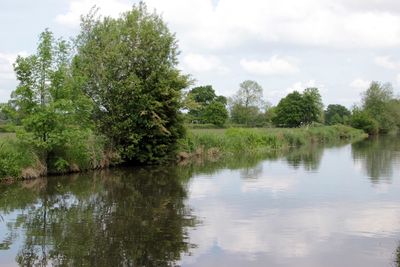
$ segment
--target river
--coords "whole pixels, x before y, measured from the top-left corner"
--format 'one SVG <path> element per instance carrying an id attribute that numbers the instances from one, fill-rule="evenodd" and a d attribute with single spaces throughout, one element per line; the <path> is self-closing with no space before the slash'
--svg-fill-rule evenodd
<path id="1" fill-rule="evenodd" d="M 186 166 L 134 168 L 120 168 L 66 176 L 52 177 L 0 186 L 0 266 L 255 266 L 322 266 L 326 267 L 367 266 L 396 266 L 400 241 L 400 137 L 388 136 L 354 143 L 322 147 L 315 146 L 261 156 L 240 155 L 235 158 L 204 162 L 200 160 Z"/>

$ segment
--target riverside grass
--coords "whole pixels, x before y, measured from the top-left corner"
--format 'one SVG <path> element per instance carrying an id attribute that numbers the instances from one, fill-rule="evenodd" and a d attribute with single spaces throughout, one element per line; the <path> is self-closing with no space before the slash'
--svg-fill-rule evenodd
<path id="1" fill-rule="evenodd" d="M 207 155 L 212 156 L 225 156 L 257 154 L 272 151 L 282 151 L 287 148 L 320 143 L 329 143 L 342 140 L 352 141 L 368 137 L 363 131 L 341 125 L 327 126 L 291 129 L 277 128 L 239 128 L 217 129 L 190 129 L 185 137 L 178 142 L 178 157 L 182 160 L 195 156 Z M 39 160 L 38 153 L 27 145 L 20 142 L 13 133 L 2 134 L 0 136 L 0 180 L 36 178 L 48 174 L 57 174 L 101 168 L 118 163 L 118 154 L 104 151 L 104 139 L 91 135 L 80 139 L 81 142 L 71 142 L 62 153 L 62 158 L 59 170 L 49 170 Z"/>
<path id="2" fill-rule="evenodd" d="M 31 179 L 36 178 L 50 174 L 60 174 L 104 168 L 115 164 L 119 161 L 119 157 L 115 152 L 105 149 L 105 139 L 100 136 L 94 136 L 91 131 L 79 136 L 73 136 L 61 149 L 55 150 L 51 153 L 53 164 L 49 166 L 45 164 L 39 155 L 41 155 L 40 149 L 36 149 L 29 144 L 16 137 L 15 133 L 0 134 L 0 180 L 6 180 Z"/>
<path id="3" fill-rule="evenodd" d="M 362 130 L 358 130 L 345 125 L 335 125 L 333 126 L 305 127 L 299 128 L 239 128 L 217 129 L 194 129 L 188 130 L 187 137 L 179 141 L 179 152 L 178 157 L 183 160 L 195 155 L 209 154 L 212 150 L 211 154 L 230 155 L 248 153 L 258 153 L 291 147 L 298 147 L 303 145 L 319 143 L 321 144 L 343 140 L 356 140 L 368 137 Z"/>

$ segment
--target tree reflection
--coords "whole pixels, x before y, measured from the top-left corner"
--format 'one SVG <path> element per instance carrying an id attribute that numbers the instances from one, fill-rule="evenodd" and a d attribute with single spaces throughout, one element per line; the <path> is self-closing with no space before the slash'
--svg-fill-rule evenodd
<path id="1" fill-rule="evenodd" d="M 382 137 L 378 137 L 368 140 L 355 143 L 352 146 L 352 154 L 355 161 L 360 163 L 373 183 L 377 183 L 383 179 L 390 179 L 393 175 L 393 169 L 396 164 L 393 163 L 400 162 L 400 140 L 399 136 L 384 136 Z"/>
<path id="2" fill-rule="evenodd" d="M 187 228 L 195 225 L 195 220 L 184 204 L 186 193 L 185 180 L 176 169 L 168 168 L 154 169 L 144 168 L 135 170 L 123 170 L 97 173 L 91 178 L 81 176 L 69 178 L 49 178 L 46 186 L 38 189 L 32 188 L 28 190 L 37 197 L 13 207 L 25 209 L 17 218 L 18 225 L 14 225 L 13 230 L 20 226 L 24 231 L 25 240 L 16 258 L 17 262 L 22 266 L 172 266 L 179 260 L 182 253 L 188 252 L 191 246 L 187 241 Z M 17 194 L 24 188 L 13 186 Z M 0 206 L 2 211 L 11 208 Z"/>
<path id="3" fill-rule="evenodd" d="M 299 147 L 301 148 L 295 148 L 291 149 L 285 157 L 288 164 L 297 170 L 301 166 L 303 166 L 305 170 L 310 171 L 314 171 L 318 169 L 323 155 L 323 151 L 325 147 L 321 145 L 313 144 L 314 145 Z"/>

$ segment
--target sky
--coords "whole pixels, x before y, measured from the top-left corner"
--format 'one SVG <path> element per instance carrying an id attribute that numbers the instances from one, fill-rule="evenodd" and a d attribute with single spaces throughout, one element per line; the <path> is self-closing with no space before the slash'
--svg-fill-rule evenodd
<path id="1" fill-rule="evenodd" d="M 307 87 L 319 87 L 324 104 L 341 104 L 349 107 L 360 102 L 361 94 L 368 86 L 371 81 L 391 82 L 396 94 L 400 94 L 400 1 L 396 0 L 198 0 L 146 0 L 147 7 L 161 15 L 171 31 L 175 33 L 181 50 L 179 68 L 186 74 L 190 74 L 195 81 L 194 86 L 211 84 L 218 94 L 232 97 L 238 89 L 241 82 L 248 79 L 257 81 L 264 88 L 264 100 L 276 105 L 279 100 L 293 90 L 301 91 Z M 128 10 L 139 1 L 125 0 L 37 0 L 33 1 L 11 0 L 1 0 L 0 8 L 0 102 L 6 102 L 17 85 L 12 65 L 17 55 L 28 55 L 35 52 L 39 33 L 48 27 L 58 37 L 71 38 L 79 32 L 80 15 L 85 14 L 95 5 L 100 8 L 100 14 L 115 17 Z"/>

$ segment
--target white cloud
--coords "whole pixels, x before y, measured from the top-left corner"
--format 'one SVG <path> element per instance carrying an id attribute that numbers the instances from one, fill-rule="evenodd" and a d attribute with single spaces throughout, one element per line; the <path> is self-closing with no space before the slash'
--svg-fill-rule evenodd
<path id="1" fill-rule="evenodd" d="M 400 73 L 396 75 L 396 84 L 400 86 Z"/>
<path id="2" fill-rule="evenodd" d="M 359 78 L 357 78 L 353 80 L 349 85 L 351 88 L 356 90 L 357 91 L 361 91 L 359 92 L 366 90 L 369 86 L 371 82 L 370 80 L 366 80 Z"/>
<path id="3" fill-rule="evenodd" d="M 305 0 L 301 1 L 283 0 L 279 1 L 269 0 L 248 0 L 245 6 L 241 0 L 219 0 L 215 6 L 212 0 L 169 0 L 147 0 L 146 2 L 151 9 L 155 8 L 166 20 L 181 40 L 185 47 L 193 46 L 213 49 L 230 48 L 249 43 L 287 43 L 301 45 L 336 47 L 394 47 L 400 45 L 400 16 L 393 13 L 393 2 L 387 3 L 387 10 L 381 4 L 379 9 L 372 2 L 363 9 L 355 8 L 361 4 L 359 0 L 345 1 L 323 0 Z M 56 20 L 60 23 L 72 26 L 77 26 L 79 22 L 79 16 L 86 13 L 95 4 L 101 8 L 101 13 L 114 16 L 129 8 L 132 2 L 127 0 L 102 0 L 98 1 L 90 0 L 70 0 L 69 11 L 57 16 Z"/>
<path id="4" fill-rule="evenodd" d="M 13 64 L 15 61 L 18 55 L 26 56 L 27 54 L 26 52 L 12 53 L 1 53 L 0 51 L 0 102 L 5 102 L 9 98 L 11 91 L 15 88 L 16 84 L 16 79 L 13 68 Z"/>
<path id="5" fill-rule="evenodd" d="M 55 19 L 58 23 L 74 28 L 78 27 L 80 22 L 80 17 L 87 14 L 94 6 L 100 8 L 99 13 L 100 14 L 115 17 L 121 13 L 128 10 L 131 6 L 130 1 L 124 0 L 69 0 L 69 10 L 64 14 L 59 14 Z"/>
<path id="6" fill-rule="evenodd" d="M 325 86 L 324 84 L 320 83 L 315 80 L 312 79 L 304 82 L 300 81 L 293 84 L 293 85 L 286 89 L 286 92 L 289 93 L 294 91 L 298 91 L 300 92 L 307 88 L 318 88 L 320 92 L 325 91 L 326 91 Z"/>
<path id="7" fill-rule="evenodd" d="M 240 64 L 244 70 L 251 74 L 260 75 L 276 75 L 293 74 L 299 72 L 299 68 L 289 59 L 279 57 L 275 55 L 268 60 L 263 60 L 259 61 L 257 60 L 253 60 L 241 59 Z"/>
<path id="8" fill-rule="evenodd" d="M 1 53 L 0 51 L 0 79 L 3 80 L 10 80 L 15 79 L 15 77 L 13 69 L 13 64 L 15 61 L 17 57 L 18 53 Z"/>
<path id="9" fill-rule="evenodd" d="M 225 73 L 229 71 L 228 68 L 223 65 L 221 61 L 217 56 L 211 55 L 207 55 L 192 53 L 188 53 L 183 59 L 183 67 L 188 70 L 190 71 L 199 72 L 207 72 L 216 71 L 220 73 Z"/>
<path id="10" fill-rule="evenodd" d="M 391 59 L 391 57 L 387 56 L 378 56 L 380 57 L 376 57 L 375 60 L 374 60 L 377 65 L 387 69 L 394 70 L 399 70 L 400 68 L 400 62 L 396 62 Z"/>

